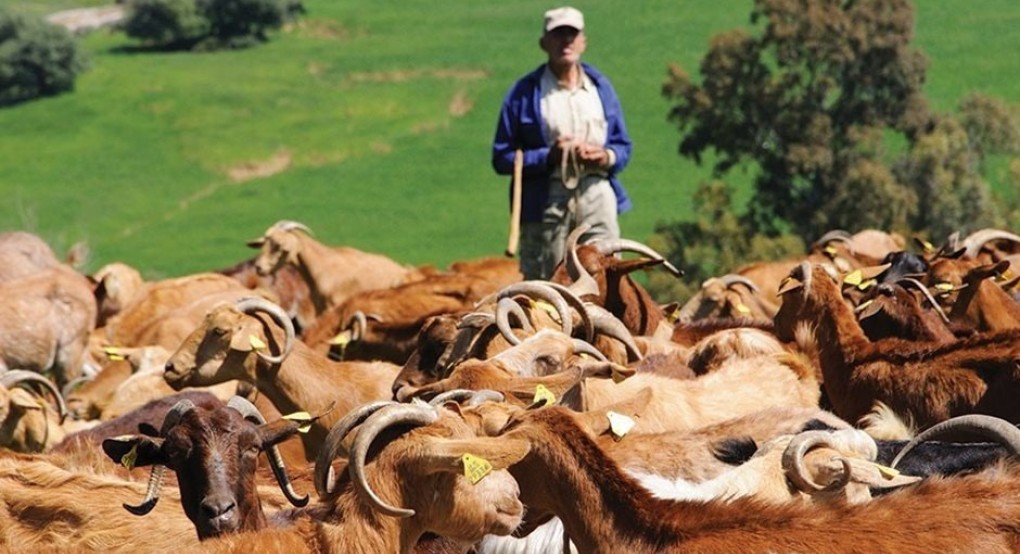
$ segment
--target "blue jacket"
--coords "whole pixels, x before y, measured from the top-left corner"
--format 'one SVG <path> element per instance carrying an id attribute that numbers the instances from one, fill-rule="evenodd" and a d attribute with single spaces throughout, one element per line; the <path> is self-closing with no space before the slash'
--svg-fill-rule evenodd
<path id="1" fill-rule="evenodd" d="M 545 68 L 545 64 L 518 80 L 507 94 L 502 105 L 492 147 L 492 164 L 497 174 L 512 175 L 515 150 L 521 148 L 524 152 L 521 220 L 528 222 L 541 221 L 543 210 L 548 196 L 548 183 L 551 170 L 546 164 L 550 148 L 544 137 L 540 107 L 541 92 L 540 81 Z M 631 156 L 632 144 L 626 129 L 622 111 L 618 97 L 608 78 L 590 65 L 582 64 L 585 74 L 593 81 L 602 102 L 607 122 L 607 142 L 604 146 L 613 150 L 616 157 L 615 165 L 609 170 L 609 179 L 617 199 L 617 212 L 622 213 L 633 207 L 617 176 L 627 165 Z"/>

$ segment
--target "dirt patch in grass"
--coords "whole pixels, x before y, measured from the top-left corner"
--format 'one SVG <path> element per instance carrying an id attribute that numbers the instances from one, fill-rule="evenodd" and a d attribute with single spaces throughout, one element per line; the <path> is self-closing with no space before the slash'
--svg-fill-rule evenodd
<path id="1" fill-rule="evenodd" d="M 233 182 L 238 183 L 271 176 L 283 172 L 289 168 L 293 160 L 291 152 L 285 149 L 281 149 L 276 152 L 269 159 L 258 161 L 247 162 L 231 168 L 227 172 L 229 177 Z"/>

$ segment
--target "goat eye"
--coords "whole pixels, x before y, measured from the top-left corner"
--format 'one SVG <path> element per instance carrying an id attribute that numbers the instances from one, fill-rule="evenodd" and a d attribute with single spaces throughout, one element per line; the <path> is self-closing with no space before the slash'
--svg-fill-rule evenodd
<path id="1" fill-rule="evenodd" d="M 227 333 L 228 332 L 226 328 L 220 327 L 213 327 L 212 332 L 216 335 L 221 337 L 226 335 Z"/>

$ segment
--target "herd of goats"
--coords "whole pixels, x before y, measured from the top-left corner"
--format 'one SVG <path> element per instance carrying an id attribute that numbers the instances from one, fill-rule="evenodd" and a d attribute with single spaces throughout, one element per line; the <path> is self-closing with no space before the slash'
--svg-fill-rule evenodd
<path id="1" fill-rule="evenodd" d="M 636 270 L 682 272 L 649 247 L 628 239 L 580 243 L 581 228 L 569 237 L 565 256 L 550 281 L 523 280 L 513 259 L 494 257 L 456 262 L 446 269 L 407 266 L 382 255 L 322 243 L 302 223 L 280 220 L 247 245 L 259 253 L 231 267 L 162 280 L 145 280 L 136 268 L 116 262 L 87 275 L 28 231 L 0 232 L 0 539 L 0 550 L 21 552 L 612 553 L 1020 552 L 1020 288 L 1020 235 L 988 228 L 935 245 L 876 230 L 827 233 L 796 259 L 753 263 L 709 280 L 686 302 L 662 305 L 632 276 Z"/>

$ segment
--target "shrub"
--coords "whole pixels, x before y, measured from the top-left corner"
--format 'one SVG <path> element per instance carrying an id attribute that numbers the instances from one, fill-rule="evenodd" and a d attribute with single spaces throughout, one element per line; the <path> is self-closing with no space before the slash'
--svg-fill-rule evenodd
<path id="1" fill-rule="evenodd" d="M 128 36 L 146 41 L 150 44 L 158 46 L 187 48 L 208 34 L 210 29 L 210 22 L 197 8 L 194 0 L 133 0 L 130 5 L 131 9 L 124 25 L 125 32 Z"/>
<path id="2" fill-rule="evenodd" d="M 10 105 L 39 97 L 56 95 L 73 89 L 76 76 L 86 69 L 88 64 L 85 55 L 79 51 L 77 43 L 68 31 L 39 19 L 26 17 L 0 10 L 0 106 Z"/>
<path id="3" fill-rule="evenodd" d="M 246 46 L 255 41 L 265 42 L 268 38 L 266 31 L 281 27 L 289 11 L 289 5 L 283 0 L 197 0 L 198 8 L 210 22 L 212 36 L 228 46 Z"/>

